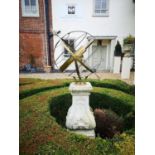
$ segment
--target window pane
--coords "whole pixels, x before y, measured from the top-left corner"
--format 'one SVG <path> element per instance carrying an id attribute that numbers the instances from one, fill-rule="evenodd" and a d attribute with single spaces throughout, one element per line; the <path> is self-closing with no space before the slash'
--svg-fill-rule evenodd
<path id="1" fill-rule="evenodd" d="M 100 4 L 102 0 L 96 0 L 96 4 Z"/>
<path id="2" fill-rule="evenodd" d="M 102 10 L 106 10 L 106 0 L 102 0 L 101 6 Z"/>
<path id="3" fill-rule="evenodd" d="M 25 6 L 29 6 L 30 4 L 29 5 L 29 0 L 25 0 Z"/>
<path id="4" fill-rule="evenodd" d="M 100 10 L 95 10 L 95 13 L 100 13 Z"/>
<path id="5" fill-rule="evenodd" d="M 102 0 L 96 0 L 95 5 L 95 9 L 100 9 L 101 1 Z"/>
<path id="6" fill-rule="evenodd" d="M 95 13 L 98 14 L 102 14 L 106 13 L 107 9 L 107 0 L 95 0 Z"/>
<path id="7" fill-rule="evenodd" d="M 36 6 L 36 0 L 31 0 L 31 6 Z"/>
<path id="8" fill-rule="evenodd" d="M 69 42 L 68 42 L 70 46 L 74 49 L 74 40 L 69 40 Z"/>
<path id="9" fill-rule="evenodd" d="M 106 13 L 106 10 L 101 10 L 101 13 Z"/>
<path id="10" fill-rule="evenodd" d="M 65 40 L 68 45 L 69 43 L 69 46 L 72 46 L 70 47 L 74 49 L 74 40 L 70 39 L 72 40 Z M 68 53 L 68 52 L 64 47 L 64 53 L 65 57 L 70 57 L 70 53 Z M 74 52 L 73 50 L 72 52 Z"/>
<path id="11" fill-rule="evenodd" d="M 96 5 L 95 9 L 100 9 L 100 5 Z"/>
<path id="12" fill-rule="evenodd" d="M 37 13 L 37 9 L 36 6 L 31 6 L 31 12 L 33 13 Z"/>
<path id="13" fill-rule="evenodd" d="M 27 16 L 30 17 L 28 16 L 33 17 L 34 16 L 35 17 L 39 17 L 39 13 L 38 2 L 37 0 L 24 0 L 22 1 L 24 6 L 23 6 L 22 10 L 23 9 L 22 13 L 23 11 L 23 16 Z"/>

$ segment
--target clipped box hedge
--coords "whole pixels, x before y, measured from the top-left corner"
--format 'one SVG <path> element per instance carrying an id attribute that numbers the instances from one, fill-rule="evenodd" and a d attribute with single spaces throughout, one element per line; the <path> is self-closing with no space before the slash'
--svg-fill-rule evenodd
<path id="1" fill-rule="evenodd" d="M 119 80 L 113 80 L 91 81 L 91 82 L 94 87 L 94 89 L 90 97 L 90 104 L 93 109 L 98 108 L 102 108 L 109 109 L 115 112 L 125 120 L 124 130 L 122 134 L 115 136 L 111 139 L 105 139 L 99 138 L 91 139 L 84 136 L 78 135 L 68 131 L 65 127 L 65 117 L 68 109 L 71 104 L 71 96 L 68 90 L 68 86 L 71 80 L 44 80 L 20 79 L 20 104 L 19 108 L 20 120 L 20 154 L 41 154 L 64 155 L 120 155 L 134 155 L 134 108 L 134 86 L 131 86 Z"/>

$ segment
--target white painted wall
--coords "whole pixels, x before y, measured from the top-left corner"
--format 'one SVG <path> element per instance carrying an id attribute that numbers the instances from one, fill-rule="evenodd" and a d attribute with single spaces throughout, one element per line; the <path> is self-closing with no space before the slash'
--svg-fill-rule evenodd
<path id="1" fill-rule="evenodd" d="M 134 27 L 135 23 L 134 18 L 135 14 L 134 5 L 135 5 L 132 0 L 109 0 L 109 16 L 107 17 L 94 17 L 93 14 L 93 0 L 52 0 L 52 6 L 53 26 L 53 30 L 60 30 L 62 35 L 66 34 L 68 32 L 75 30 L 82 30 L 86 31 L 95 36 L 117 36 L 117 38 L 120 42 L 122 45 L 123 39 L 123 38 L 129 35 L 129 34 L 133 35 L 135 34 Z M 74 15 L 68 15 L 67 12 L 67 4 L 75 4 L 76 6 L 76 14 Z M 116 40 L 111 42 L 110 53 L 110 58 L 112 61 L 113 57 L 113 53 Z M 110 66 L 112 66 L 114 62 L 110 62 Z M 56 41 L 54 38 L 54 42 Z"/>

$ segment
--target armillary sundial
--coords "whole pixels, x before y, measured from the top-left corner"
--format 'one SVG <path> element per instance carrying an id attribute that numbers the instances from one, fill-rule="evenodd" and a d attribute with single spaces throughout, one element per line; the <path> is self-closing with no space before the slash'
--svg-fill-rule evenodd
<path id="1" fill-rule="evenodd" d="M 68 75 L 72 75 L 76 70 L 76 77 L 74 74 L 73 78 L 77 81 L 71 83 L 69 87 L 69 89 L 72 95 L 72 104 L 68 111 L 66 118 L 66 125 L 67 129 L 79 134 L 82 134 L 89 137 L 94 138 L 95 134 L 94 130 L 96 125 L 95 119 L 93 113 L 90 109 L 89 102 L 89 95 L 93 88 L 90 82 L 81 82 L 82 79 L 87 79 L 90 74 L 95 73 L 95 72 L 94 68 L 97 67 L 92 65 L 94 64 L 89 65 L 90 63 L 90 59 L 95 51 L 91 52 L 89 51 L 89 47 L 91 46 L 94 41 L 94 37 L 88 33 L 83 31 L 73 31 L 64 35 L 64 36 L 60 37 L 59 32 L 54 33 L 52 34 L 56 36 L 57 40 L 57 41 L 55 45 L 55 67 L 56 67 L 62 72 L 63 72 L 70 68 L 72 70 L 74 70 Z M 86 73 L 85 75 L 83 74 Z M 96 75 L 98 78 L 97 74 Z"/>
<path id="2" fill-rule="evenodd" d="M 65 72 L 69 67 L 71 68 L 71 72 L 69 75 L 69 76 L 73 75 L 73 78 L 77 80 L 77 79 L 81 80 L 83 79 L 87 79 L 93 72 L 99 79 L 99 76 L 95 73 L 96 71 L 95 69 L 90 67 L 90 58 L 92 57 L 93 53 L 88 52 L 89 47 L 91 46 L 94 41 L 95 40 L 93 36 L 87 32 L 83 31 L 72 31 L 65 34 L 64 36 L 60 37 L 60 31 L 56 32 L 54 32 L 53 35 L 57 37 L 57 42 L 56 42 L 54 50 L 55 50 L 54 54 L 55 60 L 55 67 L 62 72 Z M 74 74 L 76 71 L 77 75 Z M 82 73 L 85 71 L 85 74 Z M 72 65 L 75 64 L 74 66 Z M 87 70 L 87 74 L 86 72 Z"/>

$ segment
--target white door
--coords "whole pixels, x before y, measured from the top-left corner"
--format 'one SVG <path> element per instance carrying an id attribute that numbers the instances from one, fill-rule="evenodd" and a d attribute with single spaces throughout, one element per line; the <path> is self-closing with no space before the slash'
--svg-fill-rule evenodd
<path id="1" fill-rule="evenodd" d="M 107 53 L 107 46 L 92 46 L 92 53 L 93 51 L 92 56 L 92 68 L 96 70 L 97 71 L 105 71 L 106 69 L 106 63 L 107 59 L 106 61 Z"/>

